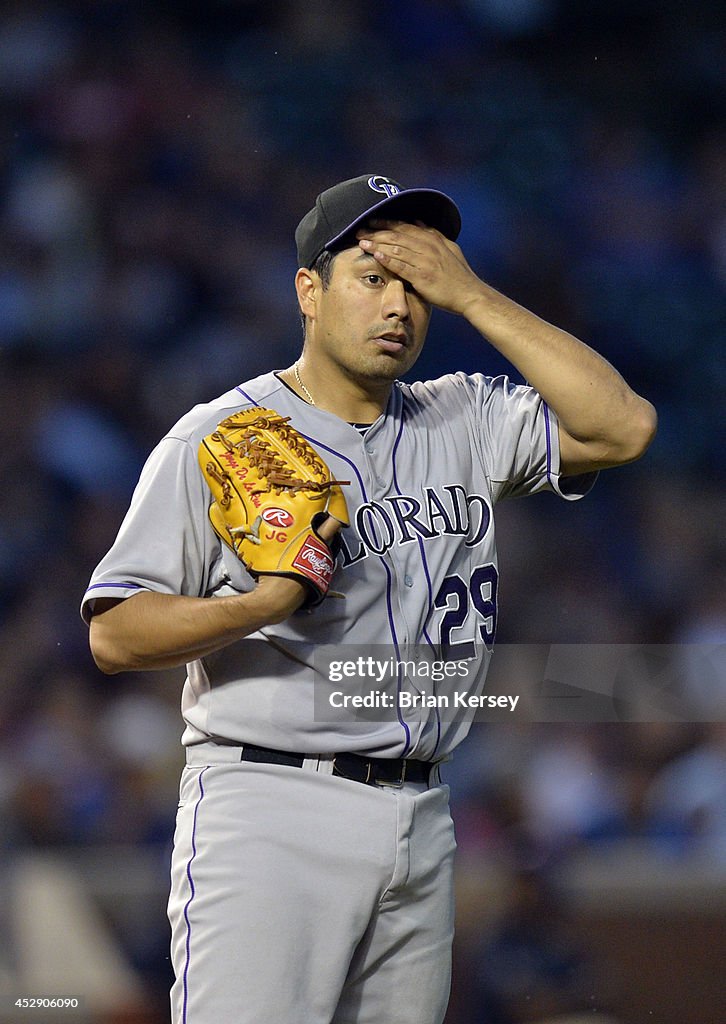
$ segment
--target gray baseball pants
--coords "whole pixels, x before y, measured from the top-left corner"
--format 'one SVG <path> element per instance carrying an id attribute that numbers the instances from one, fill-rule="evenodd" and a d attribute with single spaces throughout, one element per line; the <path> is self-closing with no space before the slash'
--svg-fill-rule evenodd
<path id="1" fill-rule="evenodd" d="M 183 773 L 173 855 L 169 916 L 172 928 L 172 958 L 176 980 L 171 992 L 172 1024 L 442 1024 L 449 995 L 453 920 L 453 859 L 455 844 L 446 787 L 433 778 L 429 785 L 372 786 L 333 776 L 330 761 L 306 760 L 302 768 L 243 762 L 229 763 L 203 749 L 191 750 Z"/>

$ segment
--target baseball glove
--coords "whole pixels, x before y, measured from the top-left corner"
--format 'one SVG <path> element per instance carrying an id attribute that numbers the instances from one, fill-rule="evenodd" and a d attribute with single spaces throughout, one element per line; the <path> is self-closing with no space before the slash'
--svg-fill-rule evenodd
<path id="1" fill-rule="evenodd" d="M 215 431 L 203 439 L 199 448 L 199 462 L 214 499 L 209 510 L 210 521 L 219 537 L 232 548 L 255 578 L 267 574 L 291 577 L 306 585 L 308 595 L 302 607 L 310 607 L 320 603 L 328 592 L 335 565 L 334 553 L 316 530 L 329 514 L 345 526 L 349 525 L 347 508 L 341 485 L 349 482 L 333 480 L 326 464 L 304 437 L 274 410 L 254 407 L 235 414 L 220 422 Z"/>

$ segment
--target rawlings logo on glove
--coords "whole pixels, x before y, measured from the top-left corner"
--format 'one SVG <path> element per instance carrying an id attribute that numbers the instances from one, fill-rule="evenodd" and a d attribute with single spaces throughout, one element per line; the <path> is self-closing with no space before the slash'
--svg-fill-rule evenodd
<path id="1" fill-rule="evenodd" d="M 324 586 L 328 589 L 330 579 L 334 570 L 334 561 L 331 553 L 326 544 L 315 536 L 307 538 L 292 562 L 293 566 L 309 578 L 314 578 L 320 586 Z"/>
<path id="2" fill-rule="evenodd" d="M 199 463 L 213 496 L 209 511 L 210 520 L 218 536 L 231 547 L 255 578 L 265 574 L 289 576 L 305 584 L 310 592 L 302 607 L 309 607 L 322 601 L 328 592 L 335 565 L 332 551 L 316 530 L 329 514 L 344 526 L 349 525 L 347 507 L 341 486 L 350 482 L 333 480 L 329 469 L 315 450 L 284 417 L 269 409 L 255 407 L 235 414 L 222 421 L 213 433 L 205 437 L 199 446 Z"/>

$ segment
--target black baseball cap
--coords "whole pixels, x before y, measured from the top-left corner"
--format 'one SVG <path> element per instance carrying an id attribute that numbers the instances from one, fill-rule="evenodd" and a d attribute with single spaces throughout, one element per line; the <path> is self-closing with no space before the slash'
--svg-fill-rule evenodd
<path id="1" fill-rule="evenodd" d="M 377 216 L 410 222 L 419 221 L 440 231 L 449 239 L 456 240 L 461 228 L 461 215 L 453 200 L 440 191 L 427 188 L 406 188 L 389 177 L 377 174 L 367 174 L 339 183 L 324 191 L 317 197 L 314 207 L 302 218 L 295 233 L 299 267 L 310 267 L 323 250 L 336 250 L 355 245 L 355 230 L 370 217 Z"/>

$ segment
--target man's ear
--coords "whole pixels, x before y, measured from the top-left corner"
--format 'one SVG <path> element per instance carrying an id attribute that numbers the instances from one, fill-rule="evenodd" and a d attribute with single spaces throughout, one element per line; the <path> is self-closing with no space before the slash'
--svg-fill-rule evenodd
<path id="1" fill-rule="evenodd" d="M 317 291 L 320 283 L 317 275 L 313 272 L 306 268 L 299 268 L 295 277 L 295 286 L 301 313 L 306 317 L 310 317 L 314 316 Z"/>

